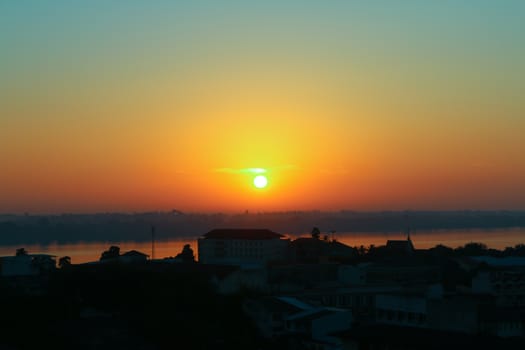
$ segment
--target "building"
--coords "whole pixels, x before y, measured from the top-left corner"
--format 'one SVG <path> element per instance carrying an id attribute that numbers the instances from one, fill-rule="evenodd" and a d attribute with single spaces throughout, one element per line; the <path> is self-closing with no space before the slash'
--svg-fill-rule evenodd
<path id="1" fill-rule="evenodd" d="M 148 260 L 149 255 L 143 253 L 135 250 L 131 250 L 119 256 L 119 262 L 126 263 L 144 263 Z"/>
<path id="2" fill-rule="evenodd" d="M 273 261 L 280 261 L 285 260 L 289 244 L 289 240 L 282 235 L 266 229 L 216 229 L 209 232 L 198 240 L 198 253 L 200 262 L 206 264 L 247 265 L 261 266 Z"/>
<path id="3" fill-rule="evenodd" d="M 329 239 L 322 240 L 317 238 L 301 237 L 291 242 L 291 259 L 298 263 L 311 263 L 336 262 L 343 261 L 356 257 L 355 249 L 335 240 L 327 240 Z"/>
<path id="4" fill-rule="evenodd" d="M 262 336 L 268 338 L 286 337 L 291 348 L 298 349 L 314 349 L 331 350 L 340 348 L 340 340 L 329 335 L 336 332 L 350 329 L 353 321 L 352 310 L 314 306 L 293 297 L 281 296 L 273 296 L 246 300 L 243 306 L 244 312 L 252 320 Z"/>
<path id="5" fill-rule="evenodd" d="M 307 289 L 322 287 L 334 287 L 339 285 L 338 278 L 338 274 L 339 264 L 274 264 L 268 268 L 268 281 L 273 292 L 282 293 L 298 292 Z"/>
<path id="6" fill-rule="evenodd" d="M 504 263 L 511 262 L 515 259 L 497 259 L 488 260 L 483 262 L 489 266 L 482 266 L 472 278 L 472 293 L 477 294 L 487 294 L 495 297 L 499 305 L 517 307 L 525 307 L 525 268 L 518 264 L 513 265 Z"/>
<path id="7" fill-rule="evenodd" d="M 269 296 L 260 298 L 248 299 L 243 303 L 243 309 L 246 315 L 253 321 L 259 332 L 265 338 L 273 338 L 281 336 L 288 333 L 286 321 L 290 316 L 309 310 L 313 310 L 314 307 L 295 298 L 281 296 L 279 297 Z"/>
<path id="8" fill-rule="evenodd" d="M 341 349 L 355 350 L 360 349 L 392 349 L 415 350 L 425 349 L 428 350 L 440 350 L 444 349 L 451 350 L 478 349 L 476 350 L 495 349 L 515 350 L 524 348 L 524 344 L 522 339 L 507 339 L 485 334 L 478 334 L 474 335 L 456 332 L 444 331 L 414 327 L 403 327 L 391 325 L 361 325 L 350 329 L 346 331 L 337 332 L 333 335 L 339 336 L 342 341 L 342 345 Z"/>
<path id="9" fill-rule="evenodd" d="M 262 267 L 246 268 L 240 268 L 236 267 L 230 273 L 218 276 L 212 280 L 212 282 L 216 289 L 217 293 L 224 295 L 230 295 L 240 293 L 244 291 L 267 292 L 269 288 L 267 281 L 268 280 L 266 268 Z"/>
<path id="10" fill-rule="evenodd" d="M 387 252 L 394 254 L 404 255 L 405 254 L 413 254 L 415 250 L 414 246 L 411 240 L 410 233 L 408 230 L 407 235 L 407 239 L 405 240 L 388 240 L 386 246 Z"/>
<path id="11" fill-rule="evenodd" d="M 405 327 L 421 327 L 428 328 L 427 318 L 428 320 L 427 300 L 424 296 L 408 295 L 405 293 L 400 293 L 398 294 L 387 294 L 377 295 L 375 299 L 376 317 L 376 322 L 380 324 L 387 324 Z"/>
<path id="12" fill-rule="evenodd" d="M 312 309 L 303 311 L 286 318 L 286 330 L 288 334 L 294 335 L 296 339 L 295 343 L 297 348 L 327 350 L 335 350 L 341 348 L 342 342 L 337 338 L 330 335 L 340 331 L 350 330 L 353 320 L 352 310 L 348 310 L 333 308 L 320 307 Z"/>
<path id="13" fill-rule="evenodd" d="M 21 255 L 2 257 L 0 257 L 0 268 L 1 276 L 7 277 L 28 276 L 36 276 L 56 269 L 56 256 L 45 254 L 21 254 Z"/>

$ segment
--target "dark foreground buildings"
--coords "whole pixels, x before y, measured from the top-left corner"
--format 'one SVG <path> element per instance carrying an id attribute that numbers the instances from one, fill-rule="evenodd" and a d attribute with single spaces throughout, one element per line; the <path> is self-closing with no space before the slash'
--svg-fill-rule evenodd
<path id="1" fill-rule="evenodd" d="M 5 257 L 0 260 L 0 303 L 2 308 L 0 349 L 24 349 L 53 344 L 54 348 L 97 349 L 271 349 L 519 349 L 525 348 L 525 259 L 517 257 L 494 258 L 453 254 L 443 249 L 417 250 L 410 240 L 390 241 L 384 247 L 353 248 L 319 235 L 292 241 L 270 230 L 221 229 L 208 232 L 199 242 L 199 262 L 179 257 L 152 260 L 140 252 L 121 253 L 111 248 L 101 261 L 82 265 L 64 264 L 59 270 L 49 264 L 55 257 L 22 254 L 18 257 Z"/>

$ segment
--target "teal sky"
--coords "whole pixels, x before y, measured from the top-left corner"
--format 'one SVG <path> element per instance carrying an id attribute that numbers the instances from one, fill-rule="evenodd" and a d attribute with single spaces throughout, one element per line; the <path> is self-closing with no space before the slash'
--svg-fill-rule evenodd
<path id="1" fill-rule="evenodd" d="M 465 74 L 504 75 L 516 84 L 523 73 L 525 18 L 525 4 L 521 1 L 266 1 L 77 1 L 22 1 L 3 1 L 0 5 L 0 37 L 3 55 L 2 74 L 9 79 L 21 78 L 36 79 L 32 74 L 47 74 L 46 78 L 66 76 L 72 71 L 88 74 L 116 69 L 112 74 L 126 74 L 125 70 L 147 70 L 156 65 L 172 68 L 179 66 L 184 72 L 195 66 L 261 55 L 274 59 L 288 57 L 310 61 L 318 60 L 336 72 L 355 61 L 380 66 L 384 71 L 409 69 L 421 73 L 427 68 L 447 68 L 454 72 L 466 70 Z"/>

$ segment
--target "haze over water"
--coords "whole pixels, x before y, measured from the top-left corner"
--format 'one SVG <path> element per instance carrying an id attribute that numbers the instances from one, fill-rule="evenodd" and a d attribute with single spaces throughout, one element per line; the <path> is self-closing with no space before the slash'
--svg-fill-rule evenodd
<path id="1" fill-rule="evenodd" d="M 425 249 L 441 244 L 454 248 L 472 242 L 478 242 L 486 244 L 489 248 L 500 249 L 510 246 L 514 246 L 525 242 L 525 228 L 515 228 L 484 230 L 477 229 L 465 230 L 439 230 L 411 232 L 411 238 L 416 248 Z M 29 253 L 43 253 L 55 255 L 59 257 L 67 255 L 71 257 L 73 263 L 84 263 L 98 260 L 102 252 L 106 250 L 112 245 L 118 245 L 121 249 L 121 253 L 131 250 L 137 250 L 150 255 L 152 250 L 151 242 L 138 242 L 127 241 L 123 242 L 80 242 L 72 244 L 56 244 L 44 245 L 32 244 L 24 246 Z M 403 239 L 407 237 L 402 233 L 385 233 L 357 232 L 345 233 L 336 233 L 330 237 L 350 246 L 358 246 L 362 245 L 366 247 L 373 245 L 377 246 L 384 245 L 388 239 Z M 198 260 L 197 243 L 197 237 L 187 237 L 178 239 L 155 241 L 155 258 L 159 259 L 167 257 L 173 257 L 180 253 L 185 244 L 190 244 Z M 22 247 L 19 245 L 0 246 L 0 256 L 14 255 L 16 249 Z M 309 235 L 305 233 L 304 235 L 291 235 L 290 239 Z"/>

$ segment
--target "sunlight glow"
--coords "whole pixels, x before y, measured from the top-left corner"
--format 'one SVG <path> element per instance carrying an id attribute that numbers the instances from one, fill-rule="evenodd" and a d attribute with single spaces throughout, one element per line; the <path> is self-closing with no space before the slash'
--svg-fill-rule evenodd
<path id="1" fill-rule="evenodd" d="M 259 175 L 254 178 L 253 183 L 255 187 L 261 189 L 266 187 L 268 183 L 267 177 L 263 175 Z"/>
<path id="2" fill-rule="evenodd" d="M 257 174 L 259 174 L 266 173 L 266 169 L 260 168 L 249 168 L 247 169 L 246 170 L 246 171 L 251 172 Z"/>

